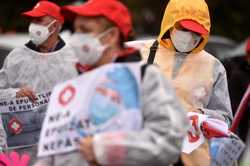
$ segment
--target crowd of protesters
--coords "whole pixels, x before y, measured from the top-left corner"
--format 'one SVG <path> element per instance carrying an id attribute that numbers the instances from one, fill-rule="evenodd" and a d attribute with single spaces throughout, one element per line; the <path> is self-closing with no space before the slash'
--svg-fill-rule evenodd
<path id="1" fill-rule="evenodd" d="M 118 0 L 90 0 L 79 5 L 70 5 L 61 7 L 50 1 L 39 1 L 32 9 L 21 14 L 31 22 L 28 29 L 30 40 L 22 46 L 11 51 L 4 61 L 4 65 L 0 71 L 0 145 L 1 149 L 0 164 L 22 166 L 32 165 L 39 166 L 73 166 L 116 165 L 141 166 L 182 164 L 188 166 L 221 165 L 234 164 L 244 148 L 244 143 L 230 130 L 233 120 L 231 100 L 233 104 L 233 110 L 236 110 L 249 82 L 249 48 L 246 60 L 242 58 L 233 59 L 228 62 L 223 62 L 226 67 L 214 56 L 204 50 L 209 38 L 211 25 L 209 10 L 205 0 L 170 0 L 164 14 L 158 37 L 153 40 L 144 40 L 140 46 L 129 45 L 125 43 L 134 35 L 131 14 L 127 7 Z M 68 44 L 60 36 L 60 31 L 65 21 L 72 23 L 74 31 Z M 221 149 L 227 148 L 229 141 L 236 142 L 225 154 Z M 247 133 L 247 127 L 243 126 L 242 132 Z M 235 93 L 238 88 L 242 88 L 240 94 Z M 219 147 L 214 145 L 223 140 Z M 238 148 L 237 153 L 233 149 Z"/>

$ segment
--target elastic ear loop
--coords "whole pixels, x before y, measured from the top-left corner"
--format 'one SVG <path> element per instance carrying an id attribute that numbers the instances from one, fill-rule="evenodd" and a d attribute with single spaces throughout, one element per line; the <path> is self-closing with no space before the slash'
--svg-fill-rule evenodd
<path id="1" fill-rule="evenodd" d="M 100 39 L 107 35 L 108 33 L 112 31 L 115 27 L 112 27 L 102 32 L 101 34 L 97 35 L 97 38 Z"/>
<path id="2" fill-rule="evenodd" d="M 56 20 L 54 19 L 50 24 L 45 27 L 48 29 L 50 29 L 48 28 L 58 20 Z M 55 31 L 56 30 L 52 31 L 49 35 L 49 36 L 53 34 Z"/>
<path id="3" fill-rule="evenodd" d="M 109 33 L 115 28 L 117 27 L 110 27 L 110 28 L 101 33 L 102 34 L 97 35 L 97 37 L 99 40 L 105 36 Z M 111 61 L 114 62 L 117 58 L 117 56 L 113 56 Z"/>

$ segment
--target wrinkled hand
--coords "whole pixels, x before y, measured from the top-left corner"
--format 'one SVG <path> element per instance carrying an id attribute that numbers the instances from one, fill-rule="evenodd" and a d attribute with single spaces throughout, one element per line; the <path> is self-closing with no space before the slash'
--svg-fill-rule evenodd
<path id="1" fill-rule="evenodd" d="M 30 157 L 28 154 L 24 154 L 21 156 L 16 152 L 10 152 L 12 153 L 7 154 L 9 153 L 4 153 L 0 154 L 0 165 L 7 166 L 27 166 L 29 165 Z"/>
<path id="2" fill-rule="evenodd" d="M 37 101 L 36 100 L 36 96 L 33 90 L 27 87 L 23 87 L 16 93 L 16 97 L 19 98 L 23 97 L 27 97 L 33 102 Z"/>
<path id="3" fill-rule="evenodd" d="M 84 137 L 80 142 L 80 151 L 83 155 L 85 159 L 89 162 L 90 162 L 90 164 L 91 166 L 95 166 L 98 165 L 96 161 L 93 147 L 93 137 L 91 136 L 87 136 L 89 137 Z"/>

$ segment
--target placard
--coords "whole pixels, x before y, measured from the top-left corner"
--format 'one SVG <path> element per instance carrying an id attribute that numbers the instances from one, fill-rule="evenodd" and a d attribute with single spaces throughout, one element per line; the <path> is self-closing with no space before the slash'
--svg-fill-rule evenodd
<path id="1" fill-rule="evenodd" d="M 69 152 L 78 149 L 78 140 L 84 136 L 93 135 L 97 133 L 112 131 L 122 131 L 139 130 L 142 125 L 142 117 L 140 109 L 140 91 L 139 87 L 140 77 L 140 69 L 141 65 L 138 63 L 132 63 L 128 64 L 118 64 L 106 65 L 95 70 L 82 75 L 75 79 L 70 80 L 65 83 L 58 85 L 53 91 L 44 122 L 41 134 L 38 151 L 38 156 L 40 157 Z"/>
<path id="2" fill-rule="evenodd" d="M 51 94 L 51 92 L 45 92 L 36 95 L 37 99 L 35 102 L 33 102 L 26 97 L 20 98 L 16 98 L 5 100 L 0 100 L 0 114 L 10 113 L 14 113 L 30 111 L 34 111 L 42 107 L 47 106 L 47 105 L 49 102 L 49 98 Z"/>

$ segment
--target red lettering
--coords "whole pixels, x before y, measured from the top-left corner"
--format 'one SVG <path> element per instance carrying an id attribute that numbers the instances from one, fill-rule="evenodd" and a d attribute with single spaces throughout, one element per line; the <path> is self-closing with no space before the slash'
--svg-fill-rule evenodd
<path id="1" fill-rule="evenodd" d="M 190 143 L 193 143 L 199 140 L 200 138 L 199 134 L 198 121 L 198 115 L 194 115 L 190 117 L 189 116 L 192 126 L 193 130 L 194 128 L 195 133 L 193 133 L 190 131 L 188 131 L 188 139 Z"/>

